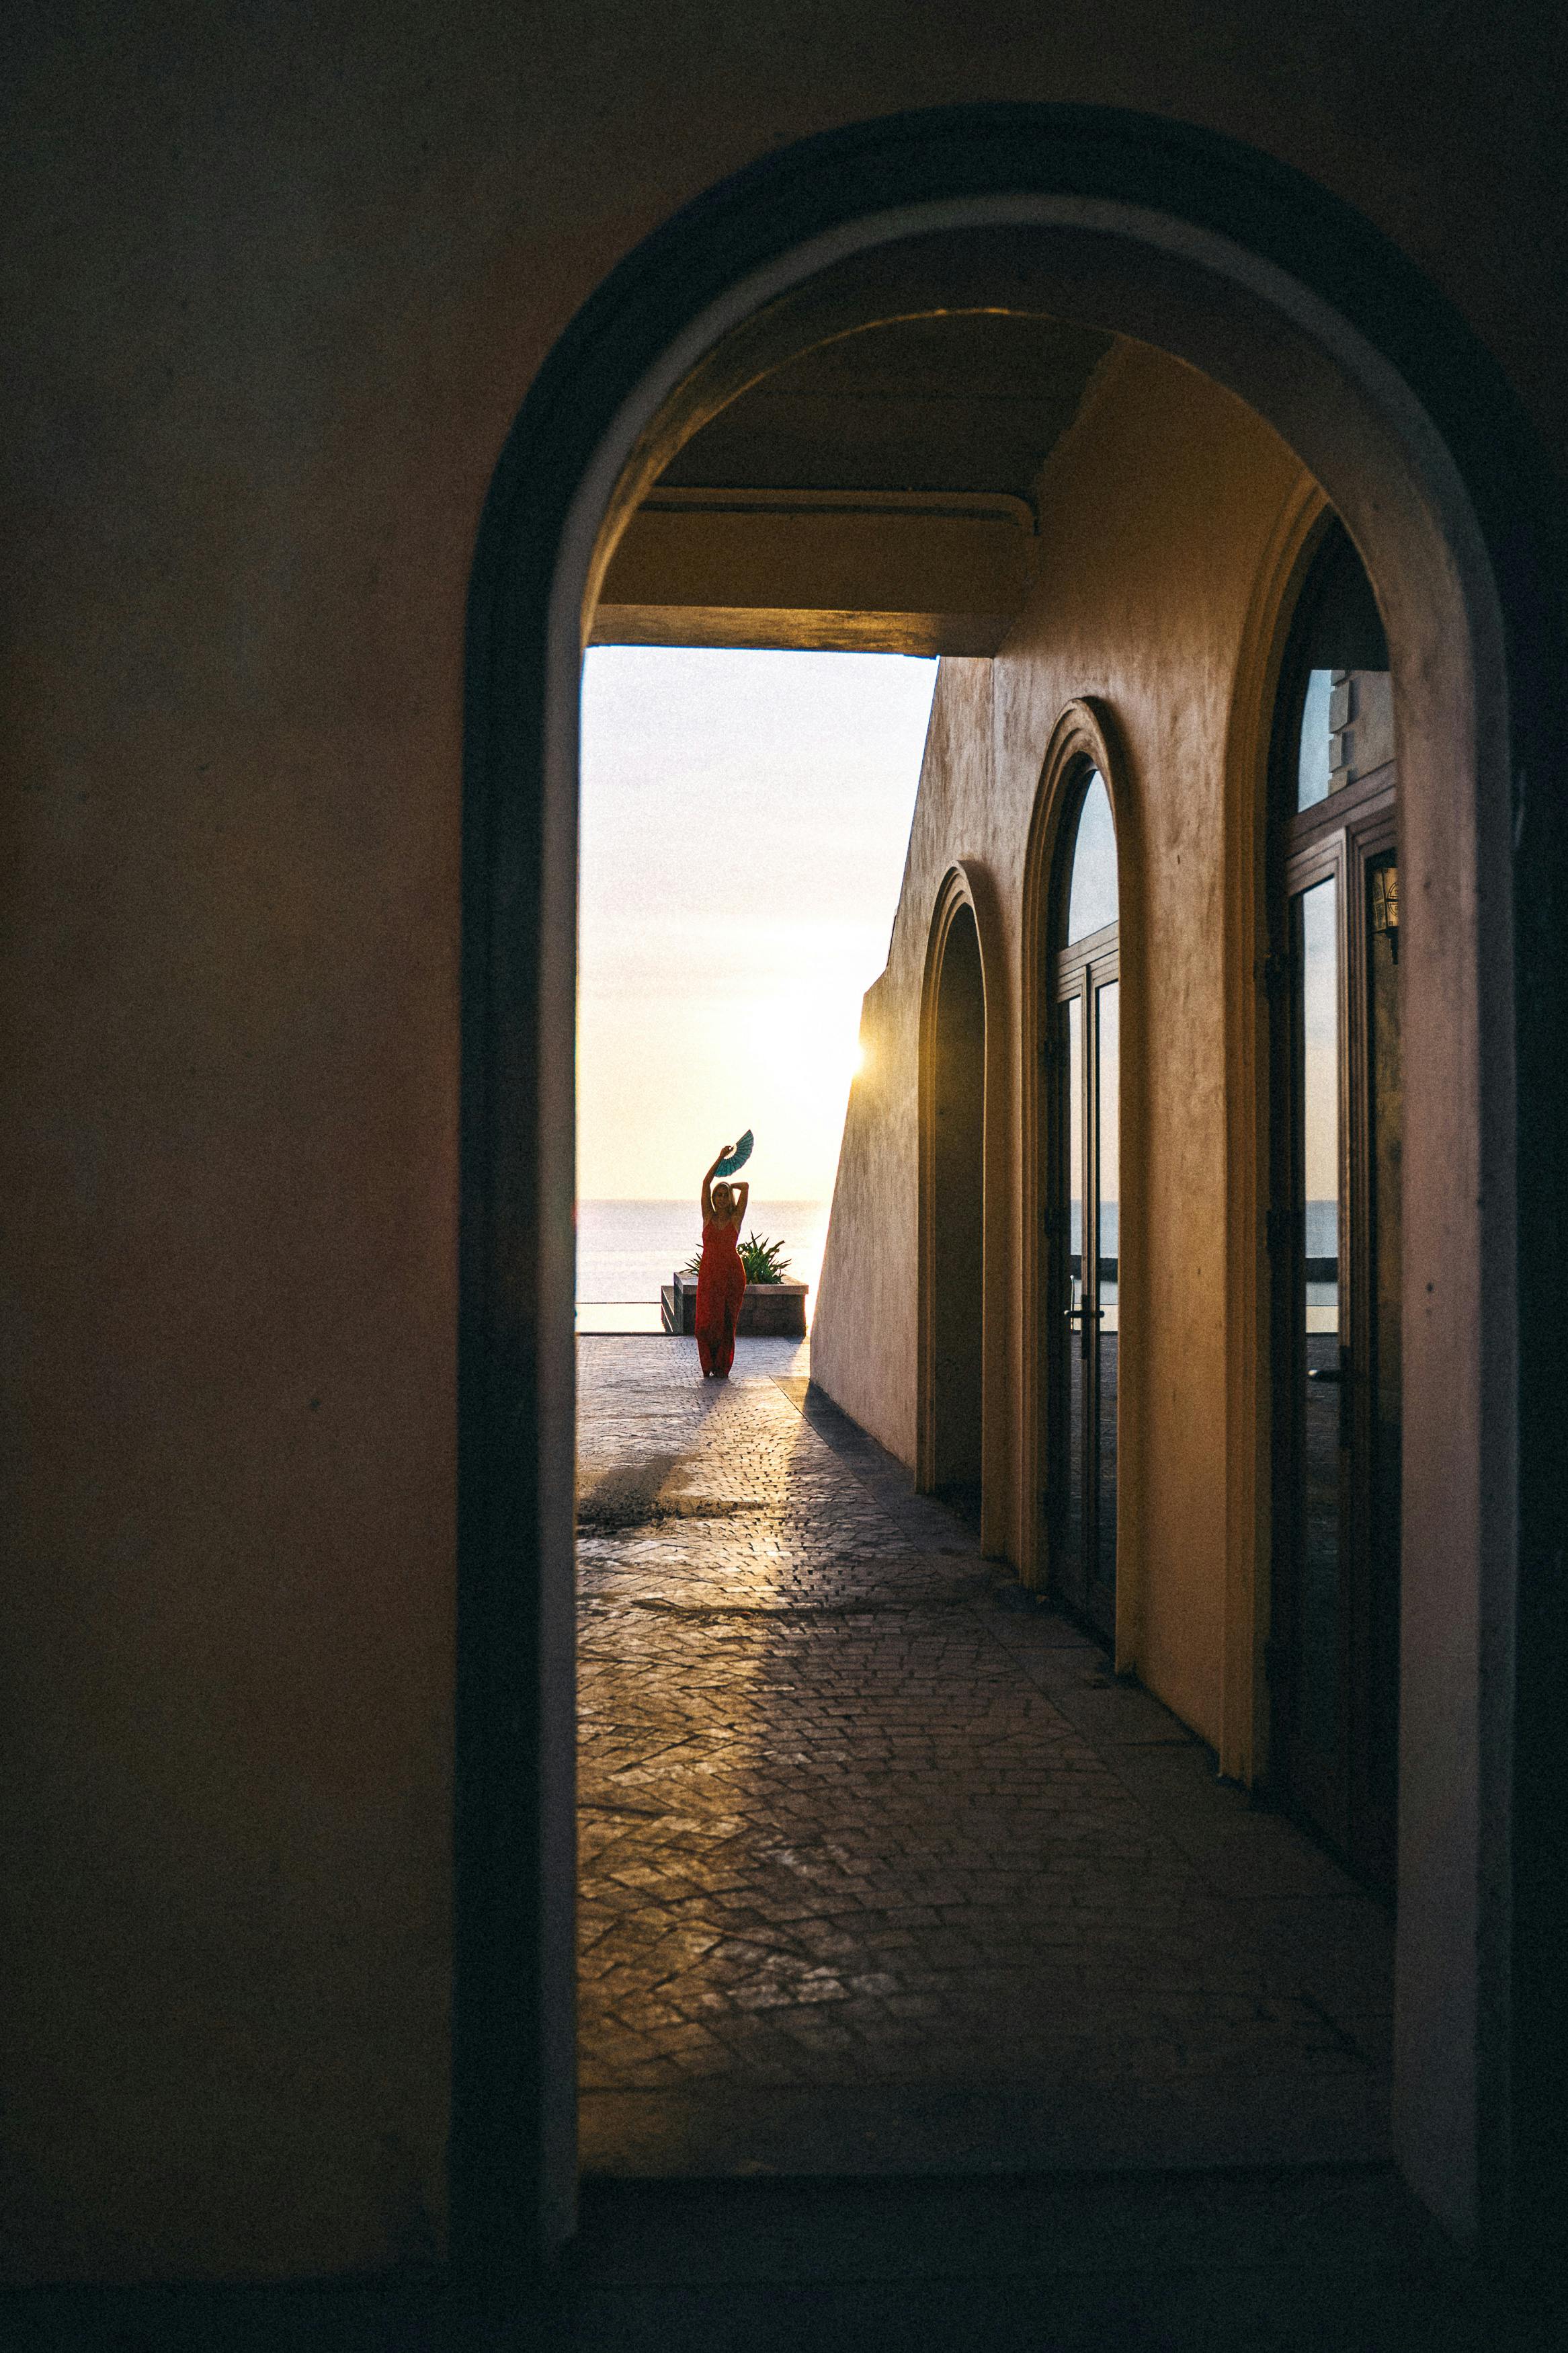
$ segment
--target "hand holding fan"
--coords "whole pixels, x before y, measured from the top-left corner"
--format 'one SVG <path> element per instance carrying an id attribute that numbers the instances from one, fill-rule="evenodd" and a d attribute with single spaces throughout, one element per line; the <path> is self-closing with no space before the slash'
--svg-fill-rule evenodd
<path id="1" fill-rule="evenodd" d="M 713 1175 L 720 1179 L 731 1177 L 742 1167 L 751 1156 L 754 1141 L 752 1132 L 748 1130 L 740 1138 L 731 1152 L 718 1162 Z"/>

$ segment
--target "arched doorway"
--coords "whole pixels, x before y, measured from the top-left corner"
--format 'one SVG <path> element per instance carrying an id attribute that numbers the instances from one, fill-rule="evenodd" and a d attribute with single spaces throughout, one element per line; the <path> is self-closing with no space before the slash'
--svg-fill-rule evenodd
<path id="1" fill-rule="evenodd" d="M 1397 777 L 1388 649 L 1371 585 L 1343 527 L 1329 517 L 1299 600 L 1283 662 L 1271 764 L 1270 889 L 1274 1126 L 1268 1233 L 1274 1334 L 1274 1478 L 1270 1684 L 1274 1723 L 1271 1775 L 1294 1805 L 1362 1872 L 1392 1891 L 1395 1875 L 1398 1757 L 1403 1322 L 1401 1229 L 1404 1113 L 1397 831 Z"/>
<path id="2" fill-rule="evenodd" d="M 922 1484 L 979 1526 L 984 1472 L 985 999 L 979 936 L 973 905 L 962 899 L 939 914 L 922 1076 L 925 1101 L 922 1113 L 923 1173 L 921 1215 L 925 1243 L 924 1388 Z"/>
<path id="3" fill-rule="evenodd" d="M 1058 854 L 1046 987 L 1049 1006 L 1045 1145 L 1050 1248 L 1046 1326 L 1049 1338 L 1047 1537 L 1051 1589 L 1114 1646 L 1116 1633 L 1117 1460 L 1120 1325 L 1121 978 L 1117 845 L 1109 792 L 1100 769 L 1080 761 L 1068 781 L 1068 806 Z"/>
<path id="4" fill-rule="evenodd" d="M 532 2264 L 572 2214 L 572 1087 L 576 694 L 584 614 L 626 518 L 679 440 L 755 371 L 762 342 L 833 332 L 791 301 L 844 265 L 834 294 L 865 324 L 878 301 L 950 303 L 955 269 L 970 301 L 1011 299 L 1156 343 L 1239 395 L 1272 424 L 1325 487 L 1363 551 L 1386 617 L 1400 724 L 1405 865 L 1422 873 L 1426 922 L 1406 945 L 1405 1262 L 1429 1286 L 1419 1327 L 1407 1321 L 1404 1427 L 1406 1554 L 1423 1580 L 1405 1604 L 1401 1735 L 1423 1772 L 1403 1793 L 1399 2154 L 1416 2187 L 1463 2233 L 1509 2182 L 1509 1943 L 1512 1628 L 1521 1471 L 1530 1556 L 1548 1560 L 1560 1475 L 1548 1414 L 1518 1453 L 1514 1176 L 1522 1167 L 1557 1198 L 1550 1121 L 1527 1140 L 1516 1123 L 1510 778 L 1554 772 L 1563 731 L 1538 534 L 1543 479 L 1530 436 L 1476 342 L 1394 249 L 1303 178 L 1209 135 L 1086 109 L 960 109 L 837 133 L 759 164 L 631 255 L 563 340 L 531 390 L 491 488 L 472 583 L 465 824 L 454 2233 L 460 2262 L 492 2275 Z M 1555 1382 L 1556 1308 L 1544 1283 L 1531 1313 L 1531 1373 Z M 983 289 L 973 248 L 934 256 L 923 240 L 1005 237 Z M 1541 999 L 1522 1041 L 1553 1104 Z M 1561 882 L 1550 860 L 1520 882 L 1548 914 Z M 1474 899 L 1479 873 L 1496 888 L 1484 934 Z M 1234 945 L 1249 971 L 1257 932 Z"/>

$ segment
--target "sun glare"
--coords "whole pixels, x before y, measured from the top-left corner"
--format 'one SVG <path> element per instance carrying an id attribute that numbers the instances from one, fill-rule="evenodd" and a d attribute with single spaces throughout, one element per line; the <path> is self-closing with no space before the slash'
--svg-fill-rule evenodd
<path id="1" fill-rule="evenodd" d="M 585 1198 L 680 1198 L 720 1142 L 749 1125 L 756 1132 L 759 1198 L 825 1200 L 830 1197 L 851 1084 L 863 1064 L 858 1038 L 863 995 L 883 966 L 902 872 L 936 665 L 904 658 L 605 648 L 590 654 L 584 679 L 582 989 L 580 1022 L 580 1187 Z"/>

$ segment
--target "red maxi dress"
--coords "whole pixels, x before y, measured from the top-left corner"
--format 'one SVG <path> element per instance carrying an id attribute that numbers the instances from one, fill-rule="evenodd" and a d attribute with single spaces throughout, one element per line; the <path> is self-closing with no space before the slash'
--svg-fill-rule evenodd
<path id="1" fill-rule="evenodd" d="M 703 1375 L 728 1376 L 733 1361 L 736 1325 L 747 1280 L 737 1246 L 738 1228 L 725 1221 L 704 1217 L 695 1314 L 695 1334 Z"/>

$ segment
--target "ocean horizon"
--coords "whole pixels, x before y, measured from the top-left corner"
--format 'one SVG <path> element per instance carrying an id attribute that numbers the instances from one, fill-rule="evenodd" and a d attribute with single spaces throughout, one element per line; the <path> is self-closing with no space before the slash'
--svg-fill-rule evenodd
<path id="1" fill-rule="evenodd" d="M 660 1288 L 700 1250 L 700 1218 L 694 1197 L 681 1199 L 580 1198 L 577 1204 L 576 1298 L 579 1330 L 658 1330 Z M 831 1204 L 827 1201 L 758 1199 L 749 1205 L 744 1231 L 784 1242 L 788 1278 L 808 1283 L 807 1318 L 815 1312 Z M 1337 1202 L 1307 1203 L 1307 1249 L 1310 1254 L 1331 1258 L 1337 1250 Z M 1103 1203 L 1105 1245 L 1113 1254 L 1118 1249 L 1118 1204 Z M 1313 1285 L 1311 1304 L 1321 1303 Z"/>
<path id="2" fill-rule="evenodd" d="M 700 1218 L 695 1196 L 685 1199 L 579 1198 L 577 1205 L 576 1296 L 579 1328 L 659 1329 L 659 1290 L 700 1249 Z M 807 1314 L 814 1310 L 830 1208 L 828 1201 L 754 1199 L 749 1206 L 742 1232 L 784 1242 L 788 1280 L 808 1282 Z M 637 1310 L 638 1315 L 605 1322 L 605 1310 Z"/>

